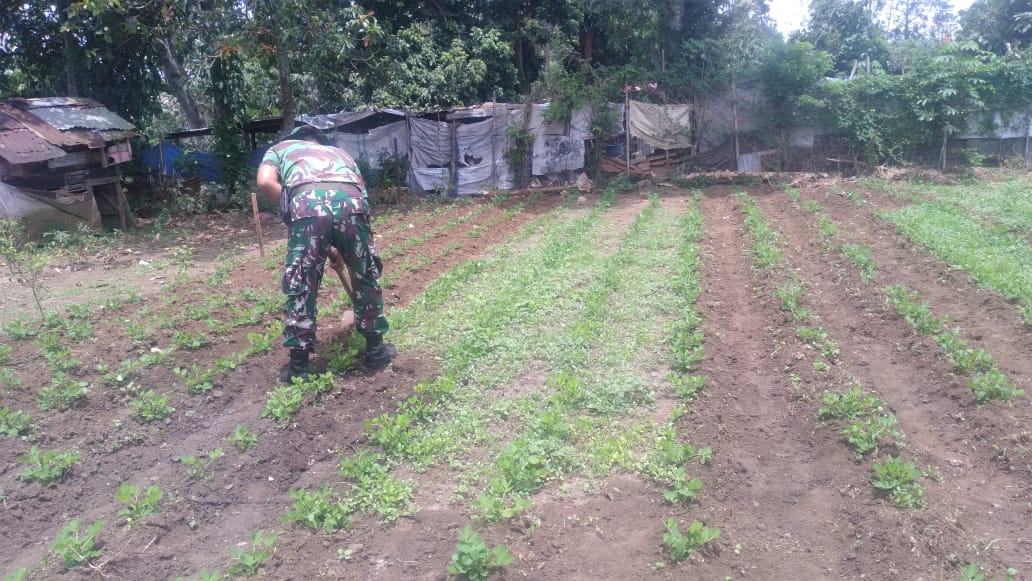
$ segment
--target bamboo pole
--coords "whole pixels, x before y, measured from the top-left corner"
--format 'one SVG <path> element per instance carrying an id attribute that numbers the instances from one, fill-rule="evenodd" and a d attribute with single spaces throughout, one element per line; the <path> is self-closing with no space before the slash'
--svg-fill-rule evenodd
<path id="1" fill-rule="evenodd" d="M 251 201 L 255 225 L 258 238 L 260 257 L 264 257 L 263 233 L 258 208 L 257 195 L 255 192 L 251 192 Z"/>

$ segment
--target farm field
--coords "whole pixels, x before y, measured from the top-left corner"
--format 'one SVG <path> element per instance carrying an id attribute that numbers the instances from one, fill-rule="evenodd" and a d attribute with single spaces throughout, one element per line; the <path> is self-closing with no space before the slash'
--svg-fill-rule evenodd
<path id="1" fill-rule="evenodd" d="M 324 278 L 315 379 L 303 385 L 280 386 L 280 273 L 284 235 L 276 224 L 260 259 L 247 222 L 226 220 L 180 241 L 142 241 L 108 267 L 88 257 L 48 279 L 56 314 L 38 322 L 23 288 L 5 281 L 0 386 L 0 574 L 15 579 L 215 579 L 219 578 L 446 579 L 452 567 L 501 579 L 920 579 L 1029 578 L 1032 564 L 1032 199 L 1013 179 L 936 188 L 894 182 L 799 179 L 777 186 L 724 185 L 508 197 L 390 211 L 374 221 L 378 250 L 386 261 L 385 302 L 399 356 L 387 370 L 372 375 L 360 364 L 360 348 L 336 317 L 345 303 L 338 283 Z"/>

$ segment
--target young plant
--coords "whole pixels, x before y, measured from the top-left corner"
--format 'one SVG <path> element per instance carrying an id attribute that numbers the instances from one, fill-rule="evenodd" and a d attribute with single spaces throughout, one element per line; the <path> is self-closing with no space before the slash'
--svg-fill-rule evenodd
<path id="1" fill-rule="evenodd" d="M 248 577 L 255 575 L 268 558 L 274 553 L 277 536 L 274 532 L 266 533 L 262 531 L 257 531 L 252 538 L 250 550 L 243 550 L 235 547 L 230 550 L 232 558 L 236 560 L 229 568 L 230 575 L 244 575 Z"/>
<path id="2" fill-rule="evenodd" d="M 397 479 L 389 474 L 389 466 L 383 457 L 364 451 L 360 451 L 351 457 L 342 459 L 340 466 L 340 475 L 352 482 L 352 488 L 350 496 L 353 500 L 353 508 L 362 512 L 378 514 L 386 521 L 393 522 L 403 514 L 411 513 L 414 508 L 412 501 L 413 487 L 410 482 Z"/>
<path id="3" fill-rule="evenodd" d="M 683 534 L 679 530 L 678 524 L 674 518 L 670 518 L 666 523 L 667 532 L 663 536 L 664 541 L 670 551 L 671 558 L 675 563 L 687 559 L 691 553 L 703 547 L 720 536 L 720 529 L 705 527 L 700 521 L 694 521 Z"/>
<path id="4" fill-rule="evenodd" d="M 234 430 L 234 431 L 226 440 L 236 446 L 239 451 L 246 451 L 254 447 L 257 442 L 257 436 L 250 432 L 246 426 L 242 425 L 237 425 Z"/>
<path id="5" fill-rule="evenodd" d="M 39 323 L 30 317 L 23 316 L 17 317 L 3 324 L 0 328 L 7 336 L 16 341 L 24 341 L 36 336 L 39 331 L 40 327 Z"/>
<path id="6" fill-rule="evenodd" d="M 158 394 L 152 390 L 146 390 L 137 393 L 137 398 L 129 402 L 129 406 L 137 417 L 142 423 L 148 423 L 154 421 L 163 419 L 170 415 L 175 409 L 169 405 L 167 396 Z"/>
<path id="7" fill-rule="evenodd" d="M 203 333 L 191 333 L 180 331 L 174 331 L 172 339 L 172 345 L 178 348 L 184 348 L 190 350 L 201 348 L 207 344 L 208 340 L 208 336 Z"/>
<path id="8" fill-rule="evenodd" d="M 0 344 L 0 366 L 6 365 L 10 359 L 12 348 L 7 345 Z"/>
<path id="9" fill-rule="evenodd" d="M 843 430 L 846 439 L 853 447 L 859 458 L 877 449 L 881 438 L 900 438 L 901 434 L 896 429 L 896 418 L 892 413 L 869 418 L 865 421 L 858 421 L 846 426 Z"/>
<path id="10" fill-rule="evenodd" d="M 218 569 L 211 570 L 205 569 L 201 569 L 198 573 L 196 577 L 189 578 L 177 577 L 172 581 L 223 581 L 225 578 Z"/>
<path id="11" fill-rule="evenodd" d="M 71 467 L 78 459 L 80 455 L 76 452 L 59 452 L 51 450 L 41 453 L 37 447 L 33 446 L 28 452 L 19 457 L 18 461 L 26 466 L 19 476 L 21 480 L 38 482 L 42 487 L 62 478 Z"/>
<path id="12" fill-rule="evenodd" d="M 22 411 L 12 411 L 9 407 L 4 407 L 0 409 L 0 436 L 5 437 L 12 437 L 27 436 L 32 430 L 32 420 L 30 415 Z"/>
<path id="13" fill-rule="evenodd" d="M 992 400 L 999 400 L 1006 401 L 1025 395 L 1023 390 L 1014 388 L 1012 383 L 997 369 L 992 369 L 988 371 L 973 374 L 968 381 L 977 401 L 981 403 Z"/>
<path id="14" fill-rule="evenodd" d="M 218 370 L 216 369 L 204 369 L 194 363 L 189 369 L 177 367 L 171 371 L 186 381 L 188 392 L 193 395 L 196 395 L 210 392 L 214 387 L 213 379 Z"/>
<path id="15" fill-rule="evenodd" d="M 65 568 L 69 569 L 99 557 L 101 553 L 97 545 L 97 538 L 104 525 L 103 521 L 96 521 L 80 533 L 79 520 L 76 518 L 69 522 L 56 537 L 52 545 L 53 551 L 60 557 Z"/>
<path id="16" fill-rule="evenodd" d="M 922 508 L 924 504 L 924 488 L 916 482 L 921 478 L 921 473 L 912 463 L 904 462 L 897 457 L 889 456 L 883 461 L 874 465 L 875 477 L 872 481 L 872 485 L 892 498 L 900 508 Z"/>
<path id="17" fill-rule="evenodd" d="M 350 510 L 346 503 L 340 499 L 331 500 L 332 490 L 328 485 L 319 490 L 310 492 L 303 489 L 292 489 L 290 493 L 294 503 L 293 509 L 282 519 L 287 522 L 298 522 L 314 529 L 323 529 L 328 533 L 349 528 L 351 519 Z"/>
<path id="18" fill-rule="evenodd" d="M 191 479 L 200 480 L 209 478 L 213 476 L 213 472 L 209 469 L 212 464 L 224 455 L 223 448 L 217 448 L 208 452 L 205 457 L 199 458 L 192 455 L 181 456 L 178 461 L 187 466 L 187 474 Z"/>
<path id="19" fill-rule="evenodd" d="M 456 551 L 452 556 L 447 571 L 455 575 L 465 575 L 469 581 L 485 581 L 493 570 L 501 568 L 513 562 L 513 556 L 506 547 L 500 546 L 489 548 L 480 536 L 469 525 L 459 533 L 459 541 Z"/>
<path id="20" fill-rule="evenodd" d="M 151 485 L 144 491 L 141 487 L 128 483 L 122 483 L 115 495 L 115 500 L 127 506 L 118 511 L 117 515 L 126 517 L 126 524 L 130 525 L 139 520 L 160 511 L 159 505 L 164 497 L 164 493 L 157 485 Z"/>
<path id="21" fill-rule="evenodd" d="M 0 390 L 7 391 L 19 388 L 21 384 L 21 380 L 11 368 L 0 368 Z"/>
<path id="22" fill-rule="evenodd" d="M 819 410 L 819 418 L 841 418 L 851 420 L 879 413 L 884 409 L 884 403 L 874 395 L 866 394 L 859 385 L 842 394 L 826 392 L 821 401 L 827 406 Z"/>
<path id="23" fill-rule="evenodd" d="M 702 482 L 697 479 L 688 480 L 686 476 L 682 473 L 681 478 L 677 479 L 673 482 L 673 489 L 664 491 L 663 495 L 666 500 L 673 504 L 686 504 L 694 500 L 697 494 L 702 488 Z"/>
<path id="24" fill-rule="evenodd" d="M 304 393 L 300 387 L 296 385 L 282 386 L 276 387 L 269 393 L 267 404 L 260 417 L 265 417 L 270 418 L 278 422 L 288 421 L 294 417 L 300 409 Z"/>
<path id="25" fill-rule="evenodd" d="M 872 283 L 876 278 L 876 264 L 873 259 L 869 248 L 865 246 L 857 244 L 844 244 L 841 248 L 841 253 L 855 264 L 859 270 L 861 280 L 865 283 Z"/>

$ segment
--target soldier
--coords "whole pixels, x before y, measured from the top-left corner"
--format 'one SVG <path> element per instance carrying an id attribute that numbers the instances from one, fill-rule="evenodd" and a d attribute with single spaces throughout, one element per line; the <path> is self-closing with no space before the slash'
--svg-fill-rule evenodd
<path id="1" fill-rule="evenodd" d="M 383 313 L 382 290 L 377 282 L 382 272 L 382 262 L 376 252 L 371 229 L 367 193 L 356 163 L 346 152 L 330 145 L 328 140 L 317 128 L 305 125 L 297 128 L 267 151 L 257 172 L 257 184 L 264 197 L 272 203 L 280 203 L 284 221 L 288 228 L 288 244 L 282 286 L 286 296 L 284 346 L 290 349 L 290 361 L 279 378 L 287 384 L 295 377 L 308 380 L 309 357 L 316 339 L 317 295 L 327 257 L 337 266 L 342 259 L 348 270 L 354 291 L 354 307 L 357 329 L 366 339 L 365 365 L 373 371 L 386 367 L 397 354 L 396 347 L 382 340 L 389 323 Z"/>

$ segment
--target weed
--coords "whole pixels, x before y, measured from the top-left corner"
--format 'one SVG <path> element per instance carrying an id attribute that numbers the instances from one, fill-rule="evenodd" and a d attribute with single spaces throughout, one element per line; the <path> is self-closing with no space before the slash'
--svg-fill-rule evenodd
<path id="1" fill-rule="evenodd" d="M 920 300 L 920 296 L 915 292 L 911 292 L 904 286 L 890 286 L 885 289 L 891 304 L 903 315 L 904 319 L 916 329 L 921 334 L 933 334 L 939 332 L 942 327 L 943 322 L 930 314 L 928 302 L 916 303 L 915 301 Z"/>
<path id="2" fill-rule="evenodd" d="M 64 566 L 67 570 L 101 556 L 101 552 L 97 546 L 97 537 L 104 526 L 103 521 L 96 521 L 87 527 L 85 531 L 80 532 L 79 521 L 77 518 L 70 521 L 58 534 L 52 544 L 52 549 L 62 560 Z"/>
<path id="3" fill-rule="evenodd" d="M 363 512 L 378 514 L 389 522 L 396 520 L 403 514 L 410 513 L 414 508 L 412 502 L 413 488 L 411 483 L 392 477 L 383 457 L 363 450 L 350 457 L 342 459 L 340 466 L 340 474 L 352 483 L 351 497 L 354 508 Z"/>
<path id="4" fill-rule="evenodd" d="M 514 491 L 508 481 L 503 477 L 499 476 L 491 479 L 486 491 L 480 495 L 473 504 L 474 508 L 481 513 L 486 521 L 493 523 L 512 519 L 530 509 L 531 503 L 527 497 Z"/>
<path id="5" fill-rule="evenodd" d="M 295 416 L 300 409 L 304 393 L 297 383 L 296 385 L 280 386 L 273 389 L 269 394 L 267 404 L 260 417 L 270 418 L 278 422 L 288 421 Z"/>
<path id="6" fill-rule="evenodd" d="M 298 522 L 314 529 L 324 529 L 328 534 L 338 530 L 346 530 L 350 525 L 351 518 L 349 509 L 346 503 L 339 499 L 331 501 L 330 497 L 333 491 L 328 485 L 317 492 L 309 492 L 303 489 L 293 489 L 289 492 L 294 502 L 293 509 L 282 519 L 287 522 Z"/>
<path id="7" fill-rule="evenodd" d="M 532 493 L 549 479 L 570 471 L 576 466 L 575 453 L 573 448 L 554 438 L 542 438 L 524 435 L 517 438 L 504 448 L 497 461 L 500 473 L 511 485 L 514 491 L 521 493 Z"/>
<path id="8" fill-rule="evenodd" d="M 153 390 L 145 390 L 137 393 L 137 398 L 129 402 L 129 406 L 142 423 L 148 423 L 154 421 L 163 419 L 170 415 L 175 409 L 168 404 L 168 396 L 158 394 Z"/>
<path id="9" fill-rule="evenodd" d="M 820 215 L 818 219 L 817 229 L 821 236 L 828 238 L 834 238 L 838 233 L 838 227 L 826 216 Z"/>
<path id="10" fill-rule="evenodd" d="M 12 369 L 6 368 L 0 368 L 0 390 L 9 391 L 18 388 L 21 384 L 21 380 Z"/>
<path id="11" fill-rule="evenodd" d="M 257 443 L 258 437 L 250 432 L 246 426 L 242 425 L 237 425 L 231 435 L 226 438 L 226 440 L 235 446 L 238 450 L 243 451 L 251 450 Z"/>
<path id="12" fill-rule="evenodd" d="M 820 205 L 816 202 L 812 200 L 807 200 L 802 203 L 804 209 L 812 213 L 816 214 L 820 212 Z"/>
<path id="13" fill-rule="evenodd" d="M 327 352 L 327 370 L 335 375 L 344 375 L 354 367 L 359 355 L 365 347 L 365 340 L 359 333 L 352 333 L 348 339 L 347 344 L 333 344 Z"/>
<path id="14" fill-rule="evenodd" d="M 916 482 L 921 478 L 921 473 L 912 463 L 904 462 L 898 458 L 890 455 L 884 461 L 874 464 L 875 478 L 871 483 L 874 487 L 890 496 L 900 508 L 922 508 L 924 504 L 924 488 Z"/>
<path id="15" fill-rule="evenodd" d="M 667 532 L 663 536 L 664 541 L 670 551 L 671 558 L 675 563 L 687 559 L 691 553 L 702 548 L 708 543 L 720 537 L 720 529 L 707 527 L 698 521 L 694 521 L 682 535 L 679 529 L 678 524 L 674 518 L 670 518 L 666 523 Z"/>
<path id="16" fill-rule="evenodd" d="M 823 358 L 833 361 L 839 356 L 840 352 L 839 346 L 829 338 L 827 331 L 820 327 L 801 326 L 796 328 L 797 336 L 809 345 L 817 349 Z"/>
<path id="17" fill-rule="evenodd" d="M 237 561 L 230 566 L 229 571 L 231 575 L 243 575 L 250 577 L 256 574 L 258 570 L 274 552 L 277 535 L 273 532 L 267 533 L 259 531 L 254 534 L 250 543 L 250 550 L 243 550 L 235 547 L 230 549 L 231 557 Z"/>
<path id="18" fill-rule="evenodd" d="M 0 256 L 6 266 L 11 279 L 27 289 L 33 297 L 35 305 L 40 314 L 44 313 L 43 300 L 46 290 L 43 273 L 50 260 L 47 253 L 39 251 L 33 241 L 29 239 L 27 231 L 20 222 L 9 220 L 0 220 Z"/>
<path id="19" fill-rule="evenodd" d="M 881 438 L 899 439 L 901 435 L 896 428 L 896 418 L 892 413 L 869 418 L 865 421 L 858 421 L 846 426 L 842 431 L 847 440 L 853 447 L 859 458 L 877 449 Z"/>
<path id="20" fill-rule="evenodd" d="M 20 568 L 15 570 L 11 573 L 3 576 L 3 581 L 28 581 L 28 570 L 25 568 Z"/>
<path id="21" fill-rule="evenodd" d="M 144 491 L 141 487 L 128 483 L 122 483 L 115 495 L 115 500 L 127 506 L 118 511 L 117 515 L 126 517 L 126 524 L 130 525 L 145 517 L 158 513 L 160 509 L 159 505 L 164 497 L 164 492 L 156 485 L 151 485 Z"/>
<path id="22" fill-rule="evenodd" d="M 246 353 L 240 352 L 242 353 L 234 353 L 222 358 L 217 358 L 215 361 L 216 368 L 223 372 L 235 370 L 240 363 L 245 359 Z"/>
<path id="23" fill-rule="evenodd" d="M 59 371 L 55 375 L 50 385 L 43 387 L 38 394 L 37 400 L 41 409 L 47 411 L 52 409 L 67 410 L 73 408 L 89 393 L 88 382 L 79 381 L 66 377 L 64 373 Z"/>
<path id="24" fill-rule="evenodd" d="M 328 393 L 334 389 L 333 374 L 329 372 L 321 374 L 310 374 L 309 378 L 306 382 L 298 378 L 293 378 L 293 386 L 297 387 L 303 394 L 311 394 L 317 397 L 322 394 Z"/>
<path id="25" fill-rule="evenodd" d="M 75 452 L 60 452 L 51 450 L 41 453 L 37 447 L 33 446 L 29 451 L 18 458 L 18 462 L 27 466 L 20 474 L 19 479 L 26 481 L 35 481 L 42 486 L 46 486 L 52 482 L 60 480 L 79 458 L 79 454 Z"/>
<path id="26" fill-rule="evenodd" d="M 842 394 L 826 392 L 821 400 L 827 407 L 819 409 L 819 418 L 842 418 L 850 420 L 883 412 L 884 403 L 874 395 L 864 393 L 859 385 Z"/>
<path id="27" fill-rule="evenodd" d="M 449 573 L 457 575 L 465 575 L 469 581 L 485 581 L 493 570 L 501 568 L 513 562 L 513 556 L 506 547 L 500 546 L 489 548 L 480 536 L 468 524 L 465 529 L 459 533 L 459 540 L 456 551 L 452 556 L 447 569 Z"/>
<path id="28" fill-rule="evenodd" d="M 271 351 L 274 339 L 274 336 L 270 334 L 256 333 L 251 332 L 246 335 L 249 346 L 246 352 L 248 356 L 260 355 L 268 353 Z"/>
<path id="29" fill-rule="evenodd" d="M 65 321 L 64 330 L 67 337 L 74 340 L 85 340 L 93 338 L 91 322 L 87 319 L 80 319 L 70 318 Z"/>
<path id="30" fill-rule="evenodd" d="M 782 254 L 780 247 L 780 234 L 769 226 L 761 210 L 752 199 L 743 193 L 739 193 L 737 197 L 742 204 L 746 213 L 745 224 L 754 239 L 753 251 L 754 260 L 758 266 L 764 269 L 769 269 L 780 261 Z"/>
<path id="31" fill-rule="evenodd" d="M 798 189 L 790 187 L 785 187 L 783 191 L 790 200 L 794 202 L 801 202 L 801 191 Z"/>
<path id="32" fill-rule="evenodd" d="M 187 474 L 191 479 L 200 480 L 211 478 L 214 475 L 210 468 L 213 463 L 224 455 L 223 448 L 217 448 L 210 451 L 200 459 L 192 455 L 181 456 L 178 461 L 187 466 Z"/>
<path id="33" fill-rule="evenodd" d="M 33 429 L 31 416 L 21 410 L 13 411 L 6 406 L 0 409 L 0 436 L 7 437 L 12 437 L 27 436 Z"/>

